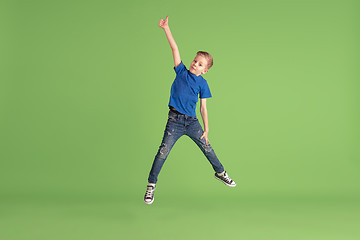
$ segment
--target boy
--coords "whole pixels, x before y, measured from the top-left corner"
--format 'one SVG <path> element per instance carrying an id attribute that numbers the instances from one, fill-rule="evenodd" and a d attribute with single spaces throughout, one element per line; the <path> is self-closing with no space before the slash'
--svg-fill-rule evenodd
<path id="1" fill-rule="evenodd" d="M 183 135 L 187 135 L 197 144 L 209 161 L 215 171 L 215 178 L 221 181 L 231 187 L 235 187 L 236 183 L 229 177 L 217 157 L 210 144 L 207 136 L 209 131 L 206 104 L 206 98 L 212 97 L 206 80 L 201 75 L 207 73 L 213 62 L 211 55 L 205 52 L 199 51 L 190 65 L 190 70 L 187 70 L 181 60 L 178 48 L 172 35 L 168 23 L 168 15 L 165 20 L 161 19 L 159 22 L 159 26 L 164 29 L 168 41 L 172 50 L 175 67 L 176 77 L 172 85 L 169 105 L 168 121 L 164 133 L 162 142 L 156 155 L 149 175 L 147 189 L 144 198 L 145 204 L 152 204 L 154 200 L 155 185 L 157 182 L 157 177 L 170 151 L 177 140 Z M 200 96 L 200 110 L 204 125 L 204 132 L 196 116 L 195 110 L 198 99 L 198 93 Z"/>

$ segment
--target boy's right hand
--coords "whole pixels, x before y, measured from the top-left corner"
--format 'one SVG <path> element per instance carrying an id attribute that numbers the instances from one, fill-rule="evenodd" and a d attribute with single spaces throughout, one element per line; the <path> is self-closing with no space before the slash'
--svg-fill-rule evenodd
<path id="1" fill-rule="evenodd" d="M 167 26 L 168 28 L 168 15 L 164 21 L 164 19 L 160 19 L 159 23 L 159 27 L 163 28 L 164 30 Z"/>

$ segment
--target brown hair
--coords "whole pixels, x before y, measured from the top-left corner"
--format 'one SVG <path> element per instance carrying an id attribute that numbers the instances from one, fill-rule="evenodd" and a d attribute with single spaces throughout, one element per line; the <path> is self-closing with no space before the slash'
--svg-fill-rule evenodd
<path id="1" fill-rule="evenodd" d="M 207 62 L 207 69 L 210 69 L 212 67 L 213 63 L 213 57 L 207 52 L 202 51 L 198 51 L 197 54 L 198 55 L 200 55 L 206 58 Z"/>

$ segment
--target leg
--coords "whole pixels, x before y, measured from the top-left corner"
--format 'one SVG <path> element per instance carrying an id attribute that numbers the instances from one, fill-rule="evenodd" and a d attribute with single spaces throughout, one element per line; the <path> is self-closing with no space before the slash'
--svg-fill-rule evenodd
<path id="1" fill-rule="evenodd" d="M 170 116 L 167 123 L 164 133 L 162 142 L 155 157 L 149 176 L 148 181 L 150 183 L 157 183 L 157 178 L 163 165 L 176 141 L 184 134 L 180 131 L 182 127 L 176 124 L 178 120 L 178 119 L 173 118 Z"/>
<path id="2" fill-rule="evenodd" d="M 210 144 L 206 146 L 206 142 L 204 138 L 200 139 L 203 133 L 203 130 L 198 120 L 199 119 L 193 119 L 186 132 L 186 135 L 190 137 L 198 146 L 211 164 L 216 173 L 220 173 L 224 171 L 224 169 L 222 165 L 216 155 L 213 149 Z"/>

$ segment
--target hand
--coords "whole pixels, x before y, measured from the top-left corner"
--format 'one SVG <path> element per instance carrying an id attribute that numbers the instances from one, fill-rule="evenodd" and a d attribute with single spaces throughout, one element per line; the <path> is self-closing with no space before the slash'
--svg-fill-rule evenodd
<path id="1" fill-rule="evenodd" d="M 205 138 L 206 144 L 207 145 L 209 145 L 209 141 L 208 136 L 207 138 L 208 133 L 206 130 L 201 137 L 200 138 L 200 139 Z"/>
<path id="2" fill-rule="evenodd" d="M 159 23 L 159 27 L 163 28 L 164 30 L 167 26 L 168 28 L 168 15 L 164 21 L 164 19 L 160 19 Z"/>

